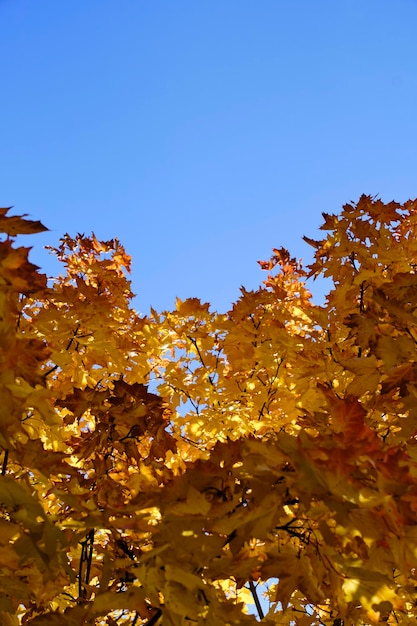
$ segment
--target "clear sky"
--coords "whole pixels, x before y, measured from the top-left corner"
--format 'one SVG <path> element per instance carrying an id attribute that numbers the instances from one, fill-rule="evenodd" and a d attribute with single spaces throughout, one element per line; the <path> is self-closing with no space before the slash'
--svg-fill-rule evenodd
<path id="1" fill-rule="evenodd" d="M 255 261 L 269 258 L 271 248 L 283 246 L 306 261 L 311 260 L 311 249 L 300 240 L 303 234 L 314 237 L 321 222 L 321 211 L 337 212 L 346 201 L 357 200 L 361 193 L 377 194 L 385 201 L 417 197 L 417 0 L 43 0 L 0 0 L 1 149 L 0 154 L 1 204 L 41 220 L 52 232 L 31 238 L 36 247 L 31 258 L 49 272 L 54 268 L 42 245 L 56 245 L 62 234 L 94 231 L 99 238 L 119 237 L 133 259 L 133 284 L 136 308 L 146 314 L 150 304 L 158 309 L 173 307 L 175 297 L 197 296 L 223 311 L 238 297 L 240 284 L 253 288 L 264 278 Z"/>

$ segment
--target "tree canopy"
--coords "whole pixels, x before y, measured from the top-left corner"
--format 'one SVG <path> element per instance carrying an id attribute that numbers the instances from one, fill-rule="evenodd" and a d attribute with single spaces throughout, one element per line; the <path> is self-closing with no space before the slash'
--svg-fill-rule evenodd
<path id="1" fill-rule="evenodd" d="M 227 313 L 216 313 L 198 299 L 177 300 L 175 310 L 140 315 L 134 310 L 129 276 L 130 259 L 119 241 L 66 235 L 52 252 L 63 263 L 62 275 L 49 280 L 29 260 L 29 249 L 20 245 L 20 237 L 47 230 L 41 223 L 0 211 L 0 341 L 0 623 L 6 626 L 170 626 L 263 624 L 271 625 L 413 624 L 417 615 L 417 200 L 400 204 L 362 195 L 357 203 L 346 204 L 339 214 L 323 214 L 322 240 L 304 239 L 315 249 L 313 263 L 305 269 L 285 248 L 274 249 L 270 261 L 259 262 L 267 277 L 255 292 L 242 288 L 240 298 Z M 319 276 L 327 277 L 330 290 L 323 305 L 315 304 L 306 285 Z"/>

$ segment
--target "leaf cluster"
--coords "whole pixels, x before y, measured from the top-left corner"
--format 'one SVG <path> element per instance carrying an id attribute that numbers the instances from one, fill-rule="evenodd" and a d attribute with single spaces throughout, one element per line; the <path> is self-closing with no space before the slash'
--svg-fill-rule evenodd
<path id="1" fill-rule="evenodd" d="M 117 239 L 101 243 L 94 237 L 65 235 L 57 249 L 50 249 L 63 264 L 63 274 L 49 282 L 28 259 L 29 248 L 16 246 L 13 236 L 44 231 L 43 224 L 0 210 L 0 227 L 7 237 L 0 243 L 0 549 L 0 622 L 12 626 L 153 626 L 234 625 L 258 623 L 340 626 L 344 624 L 411 624 L 416 620 L 417 488 L 417 201 L 384 204 L 381 200 L 363 195 L 357 203 L 346 204 L 338 215 L 323 214 L 323 240 L 305 239 L 315 250 L 314 262 L 306 269 L 283 248 L 274 250 L 270 260 L 259 262 L 267 277 L 259 290 L 244 290 L 229 312 L 219 314 L 197 299 L 177 300 L 175 309 L 143 316 L 134 311 L 129 277 L 130 259 Z M 331 286 L 324 305 L 315 305 L 306 282 L 319 276 L 327 277 Z"/>

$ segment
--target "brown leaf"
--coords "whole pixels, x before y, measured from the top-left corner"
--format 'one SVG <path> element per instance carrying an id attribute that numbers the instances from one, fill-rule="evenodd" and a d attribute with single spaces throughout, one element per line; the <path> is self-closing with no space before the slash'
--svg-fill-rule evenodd
<path id="1" fill-rule="evenodd" d="M 49 230 L 40 221 L 26 220 L 26 214 L 19 216 L 7 216 L 7 212 L 13 207 L 8 207 L 6 208 L 0 208 L 0 231 L 6 234 L 10 237 L 12 237 L 23 234 L 33 234 L 43 232 Z"/>

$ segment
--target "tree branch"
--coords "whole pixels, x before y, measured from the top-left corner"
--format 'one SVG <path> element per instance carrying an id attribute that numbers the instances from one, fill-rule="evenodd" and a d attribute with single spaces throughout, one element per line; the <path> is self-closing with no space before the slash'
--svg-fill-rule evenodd
<path id="1" fill-rule="evenodd" d="M 258 614 L 260 620 L 261 620 L 265 617 L 257 592 L 256 587 L 253 581 L 249 581 L 249 588 L 252 594 Z"/>

